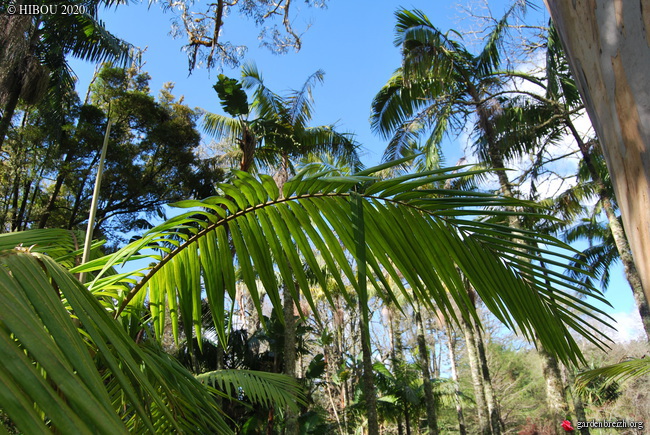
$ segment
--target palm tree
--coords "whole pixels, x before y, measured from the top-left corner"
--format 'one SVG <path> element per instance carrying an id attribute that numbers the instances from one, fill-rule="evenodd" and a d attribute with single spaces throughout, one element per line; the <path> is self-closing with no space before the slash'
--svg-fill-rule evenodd
<path id="1" fill-rule="evenodd" d="M 313 109 L 312 89 L 315 84 L 323 81 L 324 74 L 320 69 L 308 77 L 301 89 L 292 91 L 285 97 L 280 97 L 265 86 L 261 75 L 254 64 L 247 64 L 242 69 L 242 84 L 221 74 L 215 88 L 220 97 L 225 110 L 232 118 L 208 113 L 205 118 L 206 130 L 219 138 L 225 138 L 235 143 L 241 156 L 240 161 L 240 170 L 249 172 L 260 169 L 256 163 L 277 169 L 275 180 L 280 192 L 292 170 L 292 162 L 299 158 L 326 152 L 333 156 L 342 158 L 354 164 L 358 164 L 357 145 L 349 135 L 336 132 L 332 126 L 309 127 Z M 289 286 L 295 284 L 284 282 L 283 287 L 285 333 L 284 366 L 286 375 L 295 376 L 296 366 L 295 342 L 296 332 L 294 316 L 294 303 Z M 289 411 L 287 423 L 287 432 L 292 434 L 298 431 L 296 417 Z M 244 88 L 253 90 L 253 101 L 249 106 Z M 254 120 L 248 120 L 249 114 L 254 114 Z"/>
<path id="2" fill-rule="evenodd" d="M 396 42 L 403 49 L 403 64 L 376 97 L 373 103 L 372 123 L 376 131 L 386 136 L 393 135 L 384 158 L 392 158 L 416 146 L 418 138 L 425 132 L 430 132 L 423 148 L 426 155 L 434 155 L 443 135 L 451 126 L 464 127 L 471 116 L 475 117 L 475 129 L 479 134 L 478 149 L 480 157 L 495 169 L 501 191 L 505 197 L 514 197 L 513 185 L 505 171 L 506 149 L 494 122 L 500 108 L 498 95 L 504 95 L 510 91 L 504 91 L 502 75 L 498 73 L 500 62 L 500 46 L 510 15 L 514 13 L 519 5 L 515 3 L 493 29 L 481 51 L 475 56 L 460 43 L 435 28 L 421 11 L 397 11 Z M 565 414 L 568 409 L 561 385 L 557 361 L 540 347 L 549 380 L 548 387 L 549 406 L 560 414 Z M 508 225 L 517 231 L 522 228 L 522 222 L 513 208 L 506 208 Z M 492 408 L 491 419 L 492 432 L 499 433 L 498 416 Z"/>
<path id="3" fill-rule="evenodd" d="M 500 113 L 496 123 L 509 154 L 520 155 L 527 152 L 541 155 L 546 147 L 567 134 L 573 138 L 581 156 L 581 161 L 578 176 L 579 185 L 562 195 L 559 202 L 564 208 L 567 217 L 575 217 L 581 213 L 583 208 L 574 206 L 575 200 L 584 200 L 594 196 L 597 200 L 593 213 L 597 215 L 602 211 L 607 218 L 609 236 L 615 256 L 621 260 L 648 338 L 650 341 L 650 307 L 646 298 L 640 276 L 630 250 L 630 246 L 618 214 L 618 204 L 615 197 L 611 179 L 607 170 L 603 156 L 598 147 L 598 142 L 594 140 L 585 140 L 574 124 L 575 114 L 584 113 L 584 107 L 560 44 L 556 29 L 551 25 L 548 32 L 545 76 L 540 79 L 530 74 L 512 73 L 517 77 L 535 85 L 544 92 L 529 92 L 517 98 L 502 102 Z M 570 237 L 576 239 L 582 231 L 577 227 Z M 603 234 L 599 230 L 595 234 Z"/>
<path id="4" fill-rule="evenodd" d="M 108 32 L 97 18 L 98 8 L 103 5 L 110 6 L 120 2 L 112 0 L 73 0 L 70 5 L 83 7 L 86 13 L 74 15 L 54 14 L 37 15 L 7 14 L 0 16 L 0 61 L 0 100 L 4 105 L 0 125 L 0 147 L 5 140 L 16 107 L 21 98 L 28 104 L 32 104 L 40 100 L 47 91 L 50 98 L 59 102 L 64 94 L 74 87 L 74 76 L 67 62 L 67 57 L 71 56 L 97 63 L 108 60 L 125 62 L 129 59 L 131 46 Z M 18 0 L 12 4 L 18 8 L 27 3 L 23 0 Z M 59 105 L 58 111 L 64 110 Z M 63 115 L 57 112 L 58 118 Z"/>
<path id="5" fill-rule="evenodd" d="M 546 4 L 557 27 L 579 90 L 600 141 L 619 202 L 623 222 L 629 233 L 634 232 L 634 237 L 629 239 L 630 249 L 637 261 L 638 271 L 647 301 L 650 301 L 650 267 L 646 260 L 650 251 L 650 172 L 648 123 L 644 119 L 648 102 L 648 87 L 645 78 L 650 62 L 650 56 L 640 18 L 648 7 L 645 1 L 628 1 L 616 8 L 616 14 L 606 7 L 584 8 L 556 0 L 546 0 Z"/>
<path id="6" fill-rule="evenodd" d="M 334 158 L 341 157 L 349 161 L 358 162 L 357 145 L 349 134 L 337 132 L 332 126 L 309 126 L 313 110 L 312 90 L 315 85 L 323 81 L 324 73 L 320 70 L 310 75 L 299 90 L 292 90 L 284 97 L 277 95 L 265 86 L 261 75 L 253 63 L 242 66 L 242 82 L 220 75 L 218 82 L 215 86 L 224 109 L 229 116 L 207 113 L 205 117 L 205 129 L 219 140 L 225 140 L 236 145 L 236 152 L 228 154 L 239 161 L 239 169 L 248 172 L 261 172 L 266 168 L 279 170 L 279 176 L 283 184 L 292 171 L 291 164 L 297 159 L 321 153 L 329 153 Z M 253 90 L 253 100 L 249 103 L 244 89 Z"/>

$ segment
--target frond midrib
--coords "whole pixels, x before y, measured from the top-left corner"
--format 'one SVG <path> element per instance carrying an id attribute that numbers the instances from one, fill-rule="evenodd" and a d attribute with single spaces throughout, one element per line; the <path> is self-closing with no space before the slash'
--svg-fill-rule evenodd
<path id="1" fill-rule="evenodd" d="M 146 283 L 160 270 L 176 256 L 203 237 L 220 227 L 225 225 L 231 221 L 261 209 L 287 202 L 298 201 L 308 199 L 334 197 L 343 198 L 351 196 L 351 192 L 330 192 L 328 193 L 313 193 L 282 198 L 257 204 L 238 211 L 218 220 L 190 237 L 158 262 L 129 292 L 124 298 L 114 316 L 117 318 L 139 291 L 143 289 Z M 361 197 L 366 200 L 377 200 L 398 205 L 402 207 L 407 207 L 440 220 L 446 220 L 444 216 L 438 215 L 433 211 L 422 208 L 405 201 L 391 198 L 383 197 L 379 195 L 365 195 L 361 193 Z M 458 231 L 463 231 L 459 227 Z"/>

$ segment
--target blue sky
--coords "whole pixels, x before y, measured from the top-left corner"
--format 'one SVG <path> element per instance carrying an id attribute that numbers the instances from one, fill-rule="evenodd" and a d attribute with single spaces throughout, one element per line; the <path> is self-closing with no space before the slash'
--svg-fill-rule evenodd
<path id="1" fill-rule="evenodd" d="M 355 133 L 364 150 L 363 162 L 368 166 L 379 162 L 386 143 L 371 132 L 368 120 L 372 98 L 400 64 L 399 50 L 393 45 L 394 33 L 394 12 L 401 7 L 422 9 L 439 29 L 460 28 L 468 23 L 460 21 L 464 14 L 453 2 L 425 0 L 405 2 L 382 0 L 330 0 L 326 9 L 307 8 L 301 1 L 293 0 L 294 11 L 299 13 L 292 24 L 299 32 L 309 28 L 303 35 L 303 48 L 299 53 L 291 52 L 284 55 L 275 55 L 260 47 L 255 26 L 234 14 L 226 19 L 221 39 L 248 46 L 246 61 L 254 61 L 262 73 L 266 86 L 278 93 L 300 87 L 306 78 L 318 69 L 325 70 L 325 83 L 317 86 L 314 93 L 315 105 L 313 125 L 336 123 L 337 130 Z M 155 95 L 165 82 L 175 82 L 174 95 L 183 96 L 186 104 L 213 112 L 221 113 L 217 97 L 212 87 L 220 71 L 231 77 L 239 77 L 239 70 L 226 68 L 222 71 L 198 69 L 188 76 L 187 56 L 182 50 L 184 39 L 173 39 L 169 34 L 173 14 L 163 13 L 159 5 L 147 6 L 147 1 L 100 12 L 100 17 L 111 32 L 140 48 L 146 48 L 144 70 L 151 75 L 150 87 Z M 629 287 L 623 277 L 622 268 L 618 266 L 606 295 L 614 306 L 613 313 L 624 321 L 632 320 L 635 308 Z M 84 96 L 95 66 L 75 61 L 71 64 L 79 77 L 78 88 L 80 94 Z M 448 164 L 453 165 L 464 153 L 464 144 L 452 138 L 446 142 L 444 151 Z M 489 1 L 490 10 L 494 16 L 501 17 L 509 1 Z M 532 12 L 537 20 L 546 21 L 549 17 L 541 2 L 537 0 L 538 10 Z"/>
<path id="2" fill-rule="evenodd" d="M 325 83 L 315 88 L 315 125 L 336 123 L 339 130 L 355 133 L 367 152 L 365 164 L 378 163 L 386 143 L 371 133 L 368 120 L 372 98 L 400 64 L 399 50 L 393 45 L 394 33 L 394 13 L 399 7 L 423 9 L 435 25 L 443 29 L 456 27 L 460 11 L 450 3 L 441 1 L 413 1 L 409 2 L 360 0 L 350 1 L 330 0 L 326 9 L 307 8 L 300 0 L 291 4 L 300 13 L 294 21 L 295 30 L 301 31 L 309 27 L 303 36 L 303 48 L 299 53 L 291 52 L 284 55 L 276 55 L 264 48 L 259 48 L 258 31 L 252 23 L 234 14 L 226 19 L 221 39 L 249 46 L 246 61 L 254 61 L 263 75 L 265 84 L 276 92 L 299 88 L 307 77 L 318 69 L 325 70 Z M 174 39 L 169 35 L 172 13 L 163 13 L 158 5 L 148 6 L 145 2 L 103 11 L 100 16 L 111 32 L 146 51 L 144 68 L 151 76 L 151 90 L 156 93 L 165 82 L 175 82 L 175 95 L 185 97 L 186 104 L 214 112 L 221 112 L 213 86 L 220 71 L 196 70 L 188 77 L 187 56 L 181 50 L 185 40 Z M 76 61 L 73 66 L 79 77 L 80 93 L 84 93 L 94 66 Z M 497 17 L 505 10 L 506 1 L 493 1 L 489 5 Z M 451 165 L 462 155 L 462 149 L 447 148 L 448 160 Z M 222 72 L 231 77 L 239 77 L 241 71 L 226 68 Z"/>

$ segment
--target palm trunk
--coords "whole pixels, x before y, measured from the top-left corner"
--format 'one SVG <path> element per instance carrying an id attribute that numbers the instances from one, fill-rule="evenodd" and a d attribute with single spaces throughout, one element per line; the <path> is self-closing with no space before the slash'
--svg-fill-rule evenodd
<path id="1" fill-rule="evenodd" d="M 2 146 L 6 137 L 8 133 L 12 118 L 18 103 L 20 95 L 20 86 L 16 89 L 11 89 L 11 90 L 3 111 L 2 118 L 0 118 L 0 147 Z"/>
<path id="2" fill-rule="evenodd" d="M 333 318 L 336 329 L 336 349 L 335 347 L 336 362 L 334 366 L 335 370 L 337 370 L 343 365 L 343 354 L 344 322 L 344 318 L 345 312 L 341 303 L 342 296 L 338 295 L 335 300 L 336 302 L 336 311 Z M 348 433 L 348 422 L 346 408 L 347 410 L 348 398 L 348 389 L 349 379 L 345 379 L 339 385 L 340 408 L 343 412 L 344 433 Z"/>
<path id="3" fill-rule="evenodd" d="M 542 360 L 544 376 L 546 380 L 547 402 L 553 415 L 559 415 L 564 410 L 565 415 L 568 408 L 564 392 L 563 385 L 558 366 L 557 360 L 544 349 L 541 344 L 537 347 Z M 504 168 L 504 163 L 497 144 L 496 139 L 485 108 L 481 105 L 477 103 L 477 111 L 479 118 L 480 125 L 486 135 L 488 143 L 488 153 L 490 157 L 493 168 Z M 498 171 L 498 177 L 503 196 L 514 198 L 512 187 L 507 175 L 504 171 Z M 522 227 L 516 216 L 509 216 L 509 225 L 514 229 L 521 229 Z M 477 102 L 479 101 L 478 94 L 471 95 Z M 494 428 L 494 416 L 491 420 Z"/>
<path id="4" fill-rule="evenodd" d="M 372 354 L 370 342 L 370 325 L 368 313 L 368 307 L 363 305 L 359 297 L 359 308 L 362 312 L 360 325 L 363 366 L 363 391 L 366 403 L 366 416 L 368 420 L 368 435 L 379 434 L 379 429 L 377 409 L 377 401 L 376 392 L 374 384 L 374 373 L 372 359 Z M 408 427 L 408 416 L 407 418 L 407 429 Z"/>
<path id="5" fill-rule="evenodd" d="M 369 297 L 367 287 L 367 271 L 365 230 L 363 204 L 364 200 L 357 193 L 351 197 L 351 209 L 354 225 L 354 235 L 356 243 L 357 278 L 358 292 L 358 307 L 361 314 L 360 328 L 363 371 L 363 391 L 366 404 L 366 416 L 368 420 L 368 435 L 379 434 L 379 429 L 377 409 L 377 400 L 374 382 L 374 375 L 370 334 Z"/>
<path id="6" fill-rule="evenodd" d="M 284 338 L 283 356 L 284 358 L 283 370 L 284 374 L 292 378 L 296 378 L 296 367 L 297 353 L 296 349 L 297 337 L 297 332 L 294 314 L 295 307 L 293 298 L 288 286 L 298 284 L 290 283 L 285 283 L 283 290 Z M 298 414 L 288 407 L 286 410 L 286 427 L 285 431 L 286 435 L 295 435 L 299 434 Z M 282 161 L 282 165 L 275 179 L 278 188 L 282 193 L 282 189 L 288 178 L 288 156 L 284 155 Z"/>
<path id="7" fill-rule="evenodd" d="M 436 405 L 433 393 L 431 381 L 431 376 L 429 368 L 429 357 L 425 340 L 424 329 L 421 313 L 421 308 L 419 303 L 416 299 L 415 309 L 416 309 L 415 317 L 417 326 L 417 341 L 423 380 L 423 386 L 425 395 L 426 407 L 427 423 L 429 430 L 429 434 L 436 435 L 439 433 L 437 424 Z"/>
<path id="8" fill-rule="evenodd" d="M 624 267 L 625 274 L 630 285 L 637 308 L 642 321 L 643 326 L 646 336 L 646 340 L 650 342 L 650 305 L 644 291 L 643 285 L 635 263 L 633 259 L 628 240 L 625 234 L 622 226 L 615 214 L 611 199 L 602 197 L 603 207 L 607 216 L 610 228 L 622 262 Z"/>
<path id="9" fill-rule="evenodd" d="M 454 333 L 451 327 L 445 323 L 448 340 L 448 345 L 450 362 L 452 379 L 457 387 L 458 385 L 458 372 L 456 363 L 455 340 Z M 459 391 L 455 390 L 454 399 L 456 407 L 456 411 L 459 425 L 459 431 L 460 435 L 465 435 L 467 434 L 464 418 L 462 405 L 459 396 Z"/>
<path id="10" fill-rule="evenodd" d="M 294 315 L 294 301 L 287 285 L 284 285 L 283 294 L 283 310 L 285 325 L 283 356 L 283 373 L 292 378 L 296 378 L 296 344 L 297 340 L 296 335 L 296 323 Z M 298 417 L 297 413 L 287 407 L 286 412 L 286 429 L 285 433 L 288 435 L 295 435 L 299 434 L 299 430 Z"/>
<path id="11" fill-rule="evenodd" d="M 38 29 L 40 24 L 40 18 L 33 20 L 34 16 L 19 14 L 4 14 L 0 19 L 0 61 L 8 72 L 4 81 L 0 85 L 4 90 L 8 90 L 2 114 L 0 121 L 0 150 L 9 131 L 13 116 L 24 89 L 30 84 L 25 82 L 26 76 L 25 72 L 31 52 L 33 53 L 35 44 L 39 35 Z M 27 2 L 25 0 L 12 1 L 13 6 L 19 7 Z"/>
<path id="12" fill-rule="evenodd" d="M 460 314 L 460 324 L 465 340 L 468 357 L 475 395 L 475 399 L 479 426 L 479 434 L 488 435 L 492 433 L 489 417 L 490 414 L 487 405 L 485 394 L 484 382 L 480 366 L 476 343 L 476 339 L 473 328 Z"/>
<path id="13" fill-rule="evenodd" d="M 564 392 L 564 388 L 558 363 L 556 359 L 551 355 L 538 343 L 538 352 L 541 358 L 543 375 L 546 381 L 546 397 L 549 413 L 552 420 L 555 433 L 559 433 L 559 423 L 568 417 L 568 404 Z"/>
<path id="14" fill-rule="evenodd" d="M 391 365 L 393 373 L 397 373 L 398 368 L 397 365 L 403 356 L 402 350 L 401 331 L 399 331 L 399 327 L 395 328 L 395 315 L 392 306 L 384 307 L 388 312 L 388 323 L 391 346 Z M 403 426 L 402 415 L 398 414 L 396 418 L 397 422 L 398 435 L 403 435 L 404 430 Z"/>

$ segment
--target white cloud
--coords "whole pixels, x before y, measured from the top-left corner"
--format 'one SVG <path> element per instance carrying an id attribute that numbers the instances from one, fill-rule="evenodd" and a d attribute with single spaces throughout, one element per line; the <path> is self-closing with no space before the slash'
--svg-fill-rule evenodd
<path id="1" fill-rule="evenodd" d="M 610 330 L 606 331 L 607 335 L 611 337 L 614 342 L 619 343 L 624 343 L 636 340 L 642 340 L 645 336 L 640 316 L 636 309 L 633 309 L 629 312 L 617 312 L 610 315 L 616 320 L 616 326 L 617 331 Z"/>

